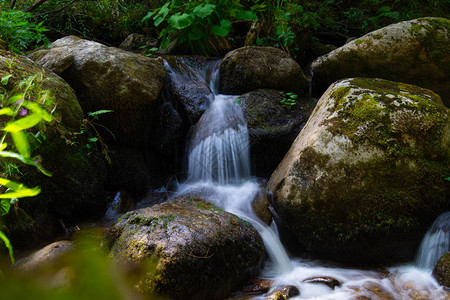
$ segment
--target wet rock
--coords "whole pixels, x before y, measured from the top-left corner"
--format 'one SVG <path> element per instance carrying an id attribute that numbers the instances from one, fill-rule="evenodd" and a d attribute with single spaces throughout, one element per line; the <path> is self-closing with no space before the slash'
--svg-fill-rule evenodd
<path id="1" fill-rule="evenodd" d="M 112 228 L 107 235 L 107 243 L 109 247 L 109 256 L 116 261 L 141 267 L 153 261 L 154 267 L 142 273 L 136 284 L 143 293 L 154 293 L 174 299 L 210 299 L 222 298 L 230 293 L 247 280 L 259 273 L 264 262 L 265 253 L 261 238 L 254 228 L 248 223 L 196 197 L 181 197 L 165 203 L 127 213 Z"/>
<path id="2" fill-rule="evenodd" d="M 86 147 L 92 135 L 89 129 L 83 128 L 83 112 L 71 87 L 60 77 L 25 57 L 0 50 L 0 77 L 11 74 L 8 85 L 2 87 L 5 94 L 17 89 L 21 80 L 30 76 L 36 76 L 33 81 L 34 87 L 29 90 L 29 101 L 38 101 L 42 106 L 42 99 L 37 99 L 38 93 L 42 94 L 49 93 L 55 102 L 49 101 L 41 107 L 52 113 L 54 120 L 44 126 L 30 130 L 34 135 L 39 131 L 47 137 L 32 153 L 32 157 L 39 155 L 43 167 L 54 176 L 49 177 L 39 172 L 36 168 L 29 166 L 21 166 L 22 176 L 19 181 L 29 187 L 41 186 L 41 193 L 35 197 L 20 201 L 18 205 L 20 209 L 15 209 L 10 212 L 11 216 L 0 217 L 4 226 L 0 229 L 10 237 L 16 247 L 28 247 L 31 241 L 47 238 L 58 233 L 58 220 L 63 219 L 68 222 L 76 221 L 101 214 L 107 206 L 104 200 L 103 190 L 106 174 L 105 163 L 96 146 Z M 18 218 L 25 221 L 30 226 L 19 226 L 15 223 L 8 222 Z M 0 121 L 2 125 L 8 120 L 3 116 Z"/>
<path id="3" fill-rule="evenodd" d="M 156 123 L 152 125 L 154 129 L 148 136 L 145 146 L 145 152 L 150 171 L 153 179 L 152 181 L 164 186 L 171 178 L 175 174 L 182 168 L 182 164 L 186 148 L 186 138 L 189 126 L 188 124 L 177 111 L 171 103 L 165 102 L 156 113 L 155 119 Z"/>
<path id="4" fill-rule="evenodd" d="M 334 287 L 339 287 L 341 286 L 341 282 L 336 279 L 332 277 L 329 277 L 325 276 L 323 277 L 314 277 L 308 278 L 303 280 L 304 283 L 318 284 L 322 284 L 326 285 L 332 289 L 336 288 Z"/>
<path id="5" fill-rule="evenodd" d="M 253 279 L 250 285 L 245 286 L 242 292 L 246 294 L 263 294 L 268 292 L 274 281 L 273 280 L 261 279 Z"/>
<path id="6" fill-rule="evenodd" d="M 122 214 L 132 210 L 135 206 L 136 204 L 134 200 L 127 191 L 118 191 L 114 196 L 109 199 L 110 205 L 109 203 L 110 208 L 108 210 L 107 215 L 110 209 L 112 213 L 117 213 Z"/>
<path id="7" fill-rule="evenodd" d="M 367 77 L 380 78 L 413 84 L 432 90 L 440 95 L 445 105 L 450 106 L 450 57 L 449 52 L 450 30 L 450 20 L 443 18 L 422 18 L 389 25 L 350 42 L 324 56 L 318 58 L 312 63 L 313 87 L 320 94 L 330 85 L 337 80 L 350 77 Z"/>
<path id="8" fill-rule="evenodd" d="M 448 193 L 449 186 L 443 179 L 450 171 L 450 126 L 449 109 L 443 106 L 438 96 L 432 92 L 415 86 L 378 79 L 355 78 L 340 81 L 332 85 L 321 98 L 307 123 L 294 142 L 288 153 L 270 178 L 268 188 L 273 196 L 273 207 L 282 220 L 307 250 L 319 256 L 352 264 L 368 264 L 407 260 L 412 259 L 425 229 L 444 211 L 449 210 Z"/>
<path id="9" fill-rule="evenodd" d="M 435 266 L 433 270 L 433 275 L 436 279 L 440 285 L 450 288 L 450 252 L 448 252 L 442 256 L 438 261 Z"/>
<path id="10" fill-rule="evenodd" d="M 286 300 L 296 296 L 300 296 L 300 292 L 297 287 L 288 285 L 286 286 L 280 286 L 275 288 L 270 294 L 270 295 L 265 298 L 265 300 Z"/>
<path id="11" fill-rule="evenodd" d="M 109 156 L 111 160 L 111 163 L 108 167 L 108 171 L 106 189 L 110 191 L 124 190 L 128 192 L 133 198 L 138 199 L 142 198 L 146 193 L 150 187 L 150 185 L 153 181 L 145 159 L 141 152 L 130 148 L 118 148 L 109 151 Z"/>
<path id="12" fill-rule="evenodd" d="M 304 75 L 300 66 L 287 54 L 278 48 L 266 47 L 253 47 L 247 46 L 229 52 L 224 58 L 220 64 L 219 79 L 219 92 L 225 94 L 239 95 L 259 89 L 265 88 L 288 92 L 293 92 L 302 95 L 308 93 L 309 89 L 309 83 Z"/>
<path id="13" fill-rule="evenodd" d="M 57 73 L 70 84 L 77 94 L 81 106 L 85 112 L 92 112 L 100 110 L 113 110 L 112 113 L 98 115 L 98 122 L 114 133 L 116 139 L 113 139 L 110 133 L 99 128 L 103 138 L 109 141 L 136 148 L 141 146 L 154 112 L 161 103 L 161 95 L 165 82 L 165 72 L 162 64 L 156 60 L 145 56 L 106 46 L 96 42 L 85 40 L 72 36 L 67 36 L 52 43 L 50 49 L 40 50 L 30 55 L 36 62 Z"/>
<path id="14" fill-rule="evenodd" d="M 269 207 L 270 204 L 268 199 L 264 191 L 260 190 L 256 195 L 255 198 L 252 203 L 252 207 L 256 215 L 265 223 L 266 223 L 269 227 L 272 222 L 272 214 Z"/>
<path id="15" fill-rule="evenodd" d="M 127 50 L 137 50 L 143 48 L 141 47 L 145 47 L 148 49 L 155 48 L 153 47 L 158 47 L 158 40 L 154 38 L 145 36 L 145 35 L 137 33 L 132 33 L 120 44 L 119 48 Z"/>
<path id="16" fill-rule="evenodd" d="M 72 253 L 75 247 L 73 242 L 64 240 L 62 241 L 55 242 L 33 253 L 17 262 L 15 267 L 18 271 L 26 273 L 31 272 L 36 272 L 43 269 L 62 264 L 65 258 Z"/>
<path id="17" fill-rule="evenodd" d="M 210 62 L 205 58 L 196 56 L 186 57 L 171 56 L 166 58 L 169 66 L 169 76 L 171 96 L 177 104 L 175 107 L 180 108 L 186 116 L 189 121 L 190 125 L 195 125 L 208 107 L 212 99 L 212 92 L 210 88 L 206 83 L 211 71 L 205 66 L 208 64 L 214 65 L 214 62 Z"/>
<path id="18" fill-rule="evenodd" d="M 283 105 L 282 101 L 284 97 L 289 97 L 275 90 L 261 89 L 243 95 L 239 97 L 242 109 L 248 126 L 250 143 L 250 153 L 252 173 L 263 178 L 268 178 L 280 162 L 305 123 L 309 115 L 313 108 L 311 104 L 303 99 L 298 98 L 295 106 Z"/>

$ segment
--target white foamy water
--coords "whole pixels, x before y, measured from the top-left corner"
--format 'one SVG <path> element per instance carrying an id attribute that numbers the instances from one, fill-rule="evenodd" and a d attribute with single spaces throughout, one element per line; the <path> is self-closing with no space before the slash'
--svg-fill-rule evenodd
<path id="1" fill-rule="evenodd" d="M 212 103 L 195 127 L 188 149 L 188 180 L 180 185 L 175 197 L 188 194 L 198 196 L 213 203 L 219 207 L 251 223 L 261 236 L 269 256 L 268 261 L 261 277 L 273 281 L 272 287 L 283 285 L 292 285 L 299 289 L 301 295 L 289 299 L 335 299 L 339 300 L 369 299 L 448 299 L 449 295 L 433 278 L 430 270 L 419 268 L 412 264 L 404 267 L 394 267 L 383 270 L 362 270 L 339 267 L 326 262 L 306 260 L 290 257 L 284 248 L 277 234 L 276 225 L 268 226 L 257 217 L 252 208 L 252 202 L 262 188 L 251 178 L 250 167 L 248 130 L 236 96 L 217 95 L 216 84 L 218 69 L 203 78 L 211 78 L 210 85 Z M 340 285 L 333 289 L 324 284 L 303 282 L 314 277 L 331 277 L 339 281 Z M 264 299 L 270 292 L 266 294 L 253 297 L 253 299 Z M 433 254 L 434 258 L 440 254 Z"/>

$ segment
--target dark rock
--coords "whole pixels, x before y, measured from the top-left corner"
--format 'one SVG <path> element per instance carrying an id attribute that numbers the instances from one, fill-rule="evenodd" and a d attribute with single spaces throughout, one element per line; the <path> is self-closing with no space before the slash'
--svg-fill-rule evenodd
<path id="1" fill-rule="evenodd" d="M 300 295 L 300 292 L 296 286 L 293 286 L 288 285 L 284 286 L 279 286 L 274 289 L 270 294 L 270 295 L 265 298 L 265 300 L 286 300 Z"/>
<path id="2" fill-rule="evenodd" d="M 441 213 L 450 209 L 448 199 L 449 183 L 442 179 L 450 174 L 450 112 L 433 92 L 415 86 L 378 79 L 354 78 L 334 83 L 321 98 L 307 123 L 268 182 L 268 188 L 273 196 L 273 207 L 284 223 L 308 251 L 317 256 L 352 264 L 390 263 L 413 259 L 415 252 L 426 229 Z"/>
<path id="3" fill-rule="evenodd" d="M 341 286 L 341 282 L 336 279 L 332 277 L 329 277 L 325 276 L 323 277 L 313 277 L 304 279 L 302 282 L 306 283 L 317 284 L 322 284 L 326 285 L 332 289 L 336 288 L 334 287 L 339 287 Z"/>
<path id="4" fill-rule="evenodd" d="M 69 36 L 53 42 L 50 49 L 40 50 L 34 53 L 30 57 L 43 66 L 60 74 L 76 91 L 80 104 L 85 112 L 92 112 L 100 110 L 113 110 L 112 113 L 99 115 L 98 123 L 104 126 L 115 134 L 114 140 L 108 131 L 103 131 L 101 127 L 97 129 L 101 132 L 104 139 L 110 142 L 115 142 L 128 147 L 140 148 L 145 137 L 143 134 L 151 123 L 154 112 L 161 104 L 161 96 L 165 81 L 165 72 L 162 64 L 158 61 L 145 56 L 110 47 L 91 41 Z"/>
<path id="5" fill-rule="evenodd" d="M 293 92 L 300 95 L 308 94 L 309 88 L 309 83 L 304 75 L 300 66 L 287 54 L 278 48 L 264 47 L 244 47 L 229 52 L 224 58 L 220 64 L 219 79 L 219 92 L 225 94 L 239 95 L 259 89 L 265 88 L 288 92 Z"/>
<path id="6" fill-rule="evenodd" d="M 445 287 L 450 288 L 450 252 L 448 252 L 442 256 L 438 261 L 435 266 L 433 270 L 433 276 L 435 277 L 439 284 Z"/>
<path id="7" fill-rule="evenodd" d="M 283 97 L 289 97 L 277 91 L 264 89 L 254 91 L 243 95 L 239 97 L 244 115 L 248 125 L 250 144 L 250 153 L 252 173 L 259 177 L 268 178 L 280 162 L 305 123 L 309 115 L 313 108 L 313 106 L 303 99 L 298 98 L 295 105 L 291 106 L 282 104 Z"/>
<path id="8" fill-rule="evenodd" d="M 266 223 L 269 227 L 272 222 L 272 214 L 269 208 L 270 203 L 264 191 L 262 190 L 257 193 L 252 203 L 252 206 L 253 210 L 258 217 L 259 218 L 265 223 Z"/>
<path id="9" fill-rule="evenodd" d="M 223 298 L 252 277 L 259 273 L 264 262 L 265 254 L 263 243 L 258 233 L 250 224 L 198 198 L 182 197 L 161 204 L 127 213 L 111 229 L 106 237 L 110 257 L 119 262 L 141 267 L 153 261 L 154 269 L 143 272 L 136 284 L 143 293 L 155 293 L 173 299 L 212 299 Z"/>
<path id="10" fill-rule="evenodd" d="M 254 295 L 267 293 L 274 281 L 273 280 L 261 279 L 253 279 L 250 284 L 245 286 L 242 291 L 245 294 L 252 294 Z"/>
<path id="11" fill-rule="evenodd" d="M 148 190 L 153 180 L 143 154 L 139 151 L 127 148 L 117 148 L 109 151 L 109 156 L 111 160 L 111 163 L 108 167 L 108 172 L 106 189 L 110 191 L 124 190 L 128 192 L 133 198 L 138 199 L 142 198 Z"/>
<path id="12" fill-rule="evenodd" d="M 313 87 L 318 96 L 330 85 L 337 80 L 352 77 L 363 77 L 380 78 L 408 83 L 432 90 L 440 95 L 445 105 L 450 106 L 450 57 L 449 53 L 450 31 L 450 20 L 443 18 L 422 18 L 389 25 L 350 42 L 324 56 L 318 58 L 312 63 Z"/>
<path id="13" fill-rule="evenodd" d="M 112 212 L 122 214 L 132 210 L 135 207 L 136 203 L 129 193 L 125 191 L 118 191 L 114 196 L 109 199 L 109 208 Z"/>
<path id="14" fill-rule="evenodd" d="M 136 50 L 140 49 L 144 46 L 148 49 L 156 47 L 158 47 L 158 40 L 154 38 L 145 36 L 146 35 L 136 33 L 132 33 L 120 44 L 119 48 L 127 50 Z"/>

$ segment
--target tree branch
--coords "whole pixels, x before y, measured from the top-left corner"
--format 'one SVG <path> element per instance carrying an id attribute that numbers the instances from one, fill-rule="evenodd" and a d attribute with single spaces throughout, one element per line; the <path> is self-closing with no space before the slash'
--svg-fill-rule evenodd
<path id="1" fill-rule="evenodd" d="M 25 12 L 30 12 L 34 10 L 44 3 L 48 1 L 49 0 L 39 0 L 32 5 L 28 7 L 23 10 Z"/>

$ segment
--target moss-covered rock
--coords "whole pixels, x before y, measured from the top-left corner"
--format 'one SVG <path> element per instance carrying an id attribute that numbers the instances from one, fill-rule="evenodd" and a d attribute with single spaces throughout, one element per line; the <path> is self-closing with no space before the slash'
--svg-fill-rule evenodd
<path id="1" fill-rule="evenodd" d="M 265 253 L 261 238 L 253 227 L 248 223 L 196 197 L 181 197 L 165 203 L 125 214 L 107 234 L 107 244 L 110 249 L 109 256 L 119 262 L 132 264 L 141 268 L 156 263 L 153 271 L 148 270 L 137 278 L 139 289 L 143 292 L 155 293 L 174 299 L 212 299 L 223 298 L 248 279 L 260 272 L 264 259 Z"/>
<path id="2" fill-rule="evenodd" d="M 351 77 L 366 77 L 381 78 L 413 84 L 430 89 L 439 94 L 446 106 L 450 107 L 450 20 L 443 18 L 422 18 L 390 25 L 380 29 L 354 40 L 324 56 L 318 58 L 312 63 L 313 87 L 321 92 L 336 80 Z"/>
<path id="3" fill-rule="evenodd" d="M 278 214 L 306 249 L 318 255 L 354 264 L 398 261 L 411 259 L 425 231 L 438 215 L 449 209 L 449 183 L 443 179 L 450 174 L 450 126 L 449 109 L 443 106 L 439 97 L 431 91 L 405 84 L 378 79 L 355 78 L 340 81 L 332 85 L 321 98 L 307 123 L 294 142 L 288 153 L 269 180 L 268 187 L 273 196 L 273 205 Z"/>
<path id="4" fill-rule="evenodd" d="M 286 93 L 274 90 L 261 89 L 240 96 L 238 101 L 241 105 L 248 126 L 250 143 L 250 156 L 251 160 L 252 174 L 261 177 L 268 178 L 273 171 L 280 162 L 305 123 L 309 116 L 313 108 L 313 103 L 310 103 L 299 97 L 295 100 L 296 104 L 291 106 L 287 104 L 283 105 L 283 99 L 290 97 Z"/>
<path id="5" fill-rule="evenodd" d="M 140 147 L 145 137 L 145 133 L 151 123 L 154 111 L 161 103 L 161 95 L 165 82 L 165 72 L 162 64 L 158 61 L 145 56 L 102 45 L 96 42 L 81 39 L 73 36 L 68 36 L 53 42 L 50 49 L 39 50 L 30 56 L 35 61 L 58 74 L 68 82 L 76 92 L 81 106 L 85 112 L 91 112 L 108 109 L 114 112 L 99 116 L 100 123 L 113 132 L 116 137 L 115 141 L 123 145 L 135 147 Z M 104 139 L 113 140 L 110 134 L 105 132 Z"/>
<path id="6" fill-rule="evenodd" d="M 436 265 L 433 270 L 433 275 L 436 279 L 440 285 L 450 288 L 450 252 L 448 252 L 441 257 L 436 264 Z"/>
<path id="7" fill-rule="evenodd" d="M 68 223 L 98 214 L 104 210 L 106 205 L 103 195 L 103 189 L 106 173 L 104 161 L 95 145 L 91 145 L 90 149 L 86 146 L 91 135 L 88 131 L 82 134 L 83 112 L 72 89 L 63 79 L 27 58 L 0 50 L 0 77 L 10 74 L 8 84 L 0 88 L 0 94 L 11 95 L 20 90 L 19 85 L 22 80 L 34 76 L 33 84 L 28 91 L 28 100 L 35 101 L 45 99 L 39 96 L 48 93 L 54 101 L 47 101 L 43 107 L 53 114 L 54 119 L 51 123 L 32 130 L 34 134 L 38 131 L 45 134 L 46 138 L 39 147 L 32 152 L 32 156 L 40 154 L 43 167 L 52 173 L 52 177 L 46 176 L 33 167 L 27 166 L 19 166 L 22 173 L 19 181 L 31 187 L 40 186 L 41 192 L 37 197 L 20 199 L 19 209 L 12 209 L 2 222 L 6 227 L 2 228 L 11 238 L 14 245 L 26 247 L 34 240 L 44 238 L 56 233 L 60 226 L 57 220 L 61 219 Z M 0 122 L 2 127 L 9 119 L 2 115 Z"/>
<path id="8" fill-rule="evenodd" d="M 266 47 L 253 47 L 247 46 L 229 52 L 224 58 L 220 64 L 219 77 L 219 89 L 220 93 L 227 94 L 238 95 L 264 88 L 296 93 L 300 95 L 308 93 L 309 89 L 309 82 L 305 76 L 300 66 L 287 54 L 278 48 Z"/>

